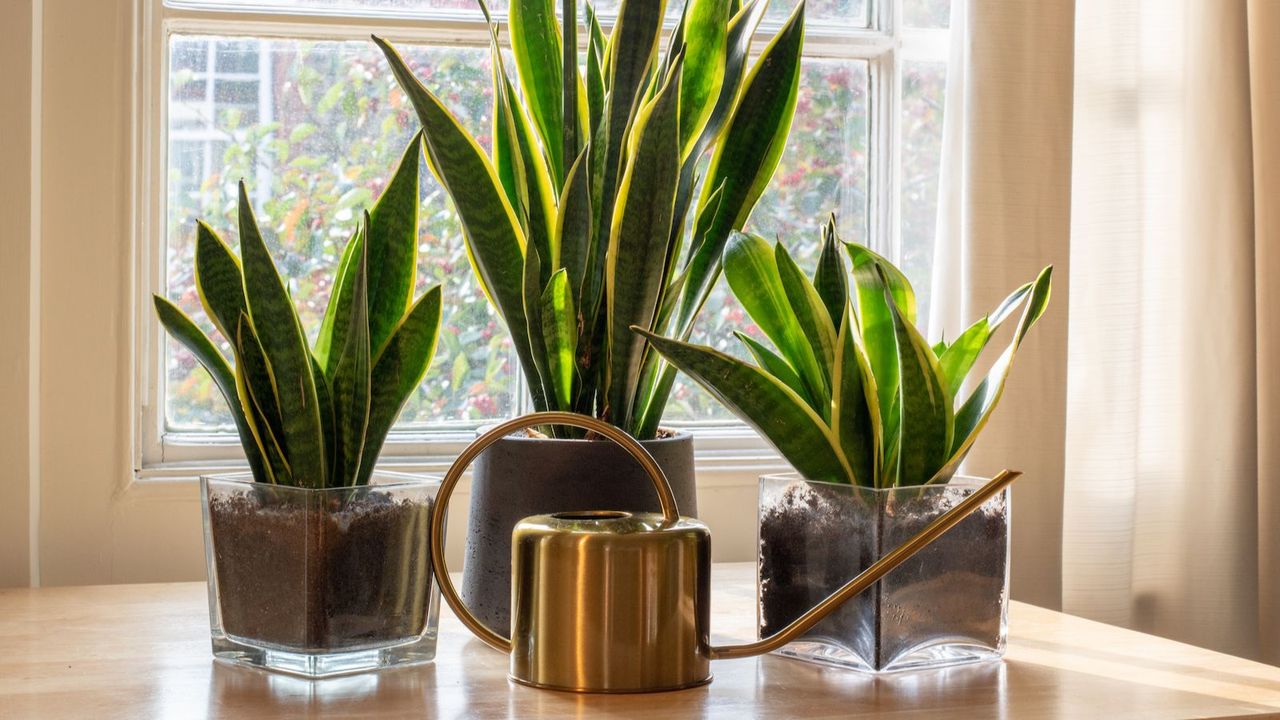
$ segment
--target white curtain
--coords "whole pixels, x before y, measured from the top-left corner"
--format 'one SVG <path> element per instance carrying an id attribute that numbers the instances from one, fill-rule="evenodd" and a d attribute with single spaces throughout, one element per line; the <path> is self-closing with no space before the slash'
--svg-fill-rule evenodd
<path id="1" fill-rule="evenodd" d="M 1280 660 L 1280 626 L 1276 623 L 1280 541 L 1275 527 L 1280 511 L 1280 287 L 1280 1 L 1264 0 L 1077 0 L 1072 266 L 1062 603 L 1067 611 L 1240 655 Z"/>
<path id="2" fill-rule="evenodd" d="M 1055 264 L 1053 296 L 1047 313 L 1019 352 L 1006 393 L 966 463 L 965 472 L 987 476 L 1004 468 L 1022 469 L 1027 475 L 1014 486 L 1012 592 L 1014 598 L 1055 609 L 1061 602 L 1063 451 L 1065 432 L 1071 136 L 1073 0 L 953 0 L 953 55 L 949 70 L 930 337 L 956 337 L 965 326 L 991 310 L 1009 291 L 1035 278 L 1044 265 Z"/>

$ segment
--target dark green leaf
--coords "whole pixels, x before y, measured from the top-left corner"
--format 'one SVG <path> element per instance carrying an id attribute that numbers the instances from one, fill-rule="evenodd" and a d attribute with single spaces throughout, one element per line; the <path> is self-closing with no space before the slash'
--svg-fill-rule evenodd
<path id="1" fill-rule="evenodd" d="M 420 133 L 414 135 L 391 179 L 370 213 L 366 239 L 368 302 L 368 340 L 374 352 L 383 345 L 404 314 L 413 295 L 417 268 Z"/>
<path id="2" fill-rule="evenodd" d="M 560 266 L 567 270 L 569 287 L 574 298 L 580 300 L 591 241 L 592 212 L 590 204 L 590 193 L 587 156 L 589 151 L 585 148 L 570 169 L 568 179 L 558 205 L 556 235 L 560 249 Z"/>
<path id="3" fill-rule="evenodd" d="M 656 58 L 667 0 L 622 0 L 609 44 L 605 84 L 604 153 L 599 200 L 595 207 L 599 215 L 600 236 L 606 236 L 611 225 L 617 188 L 623 169 L 624 143 L 633 119 L 639 112 L 645 88 Z"/>
<path id="4" fill-rule="evenodd" d="M 332 386 L 332 397 L 335 410 L 335 436 L 339 466 L 334 471 L 336 483 L 345 486 L 354 484 L 362 463 L 362 454 L 370 414 L 371 392 L 371 349 L 368 275 L 370 246 L 365 243 L 355 265 L 352 306 L 345 322 L 347 327 L 346 340 L 337 363 Z M 365 232 L 371 235 L 369 215 L 365 214 Z"/>
<path id="5" fill-rule="evenodd" d="M 824 305 L 833 324 L 838 326 L 848 300 L 848 284 L 846 272 L 839 250 L 840 242 L 833 214 L 823 229 L 823 242 L 822 249 L 814 275 L 813 283 Z"/>
<path id="6" fill-rule="evenodd" d="M 792 314 L 804 337 L 808 339 L 828 387 L 832 387 L 832 368 L 835 364 L 837 332 L 827 311 L 816 290 L 793 260 L 782 243 L 778 241 L 775 245 L 774 253 L 779 274 Z"/>
<path id="7" fill-rule="evenodd" d="M 340 349 L 344 346 L 346 327 L 338 319 L 348 317 L 352 294 L 352 285 L 354 281 L 354 273 L 351 269 L 352 262 L 363 243 L 363 228 L 359 226 L 344 248 L 337 270 L 334 275 L 331 293 L 314 346 L 313 355 L 328 378 L 332 378 L 333 373 L 336 368 L 337 356 L 332 352 L 335 347 Z"/>
<path id="8" fill-rule="evenodd" d="M 203 306 L 209 318 L 228 341 L 233 344 L 239 316 L 247 307 L 244 295 L 243 279 L 239 260 L 217 234 L 203 222 L 198 222 L 195 261 L 195 277 L 197 290 Z"/>
<path id="9" fill-rule="evenodd" d="M 520 78 L 520 89 L 550 159 L 551 170 L 556 178 L 564 177 L 562 92 L 563 88 L 561 39 L 552 0 L 511 0 L 508 16 L 511 44 Z"/>
<path id="10" fill-rule="evenodd" d="M 441 316 L 441 293 L 438 285 L 429 289 L 411 308 L 373 363 L 371 388 L 372 394 L 368 424 L 361 461 L 360 471 L 354 483 L 358 485 L 367 483 L 387 435 L 407 400 L 419 386 L 435 352 Z"/>
<path id="11" fill-rule="evenodd" d="M 764 371 L 718 351 L 655 335 L 636 328 L 669 361 L 700 384 L 729 409 L 757 430 L 807 479 L 828 482 L 853 483 L 852 472 L 843 458 L 838 442 L 821 418 L 790 388 Z"/>
<path id="12" fill-rule="evenodd" d="M 614 217 L 606 259 L 609 352 L 608 417 L 622 428 L 629 429 L 644 347 L 643 340 L 630 331 L 631 326 L 652 327 L 661 290 L 679 166 L 679 81 L 683 62 L 677 59 L 663 88 L 637 119 L 625 172 L 618 193 L 618 209 Z"/>
<path id="13" fill-rule="evenodd" d="M 725 277 L 735 296 L 749 315 L 798 373 L 808 390 L 808 395 L 823 409 L 829 411 L 830 391 L 825 372 L 791 309 L 772 248 L 761 237 L 736 232 L 725 248 L 723 261 Z M 821 412 L 819 416 L 826 417 L 828 412 Z"/>
<path id="14" fill-rule="evenodd" d="M 945 465 L 933 475 L 929 482 L 941 482 L 950 478 L 956 471 L 990 417 L 1002 394 L 1018 348 L 1031 328 L 1044 313 L 1050 299 L 1052 270 L 1052 266 L 1045 268 L 1036 279 L 1026 304 L 1014 338 L 1006 349 L 993 365 L 986 377 L 957 413 L 955 419 L 955 428 L 949 458 Z"/>
<path id="15" fill-rule="evenodd" d="M 915 325 L 917 320 L 917 305 L 914 292 L 907 277 L 895 266 L 882 256 L 863 246 L 853 243 L 846 243 L 845 247 L 853 263 L 855 283 L 864 275 L 874 275 L 873 267 L 877 264 L 884 270 L 887 286 L 897 306 L 909 324 Z M 879 294 L 878 288 L 875 292 Z"/>
<path id="16" fill-rule="evenodd" d="M 718 99 L 725 71 L 727 34 L 729 21 L 729 0 L 689 0 L 686 10 L 683 34 L 685 49 L 685 70 L 681 77 L 680 94 L 680 144 L 682 155 L 692 152 L 695 143 L 712 112 Z"/>
<path id="17" fill-rule="evenodd" d="M 250 318 L 275 379 L 283 428 L 282 447 L 291 470 L 293 483 L 303 487 L 323 487 L 326 479 L 326 461 L 321 420 L 316 392 L 311 372 L 311 360 L 304 333 L 291 300 L 258 229 L 244 184 L 240 183 L 239 205 L 240 238 L 246 299 Z"/>
<path id="18" fill-rule="evenodd" d="M 547 361 L 543 330 L 541 326 L 542 310 L 541 300 L 543 284 L 540 279 L 543 273 L 541 257 L 535 245 L 529 245 L 527 249 L 522 284 L 525 314 L 527 319 L 527 332 L 535 369 L 540 385 L 533 397 L 541 399 L 546 403 L 534 405 L 537 410 L 563 409 L 550 405 L 554 398 L 552 381 Z"/>
<path id="19" fill-rule="evenodd" d="M 195 358 L 207 370 L 223 396 L 230 411 L 254 478 L 259 482 L 273 482 L 273 478 L 264 462 L 262 451 L 258 445 L 255 435 L 256 430 L 250 425 L 236 387 L 236 379 L 226 359 L 200 330 L 197 325 L 175 305 L 163 297 L 155 295 L 153 301 L 157 316 L 168 333 L 190 351 Z"/>
<path id="20" fill-rule="evenodd" d="M 950 396 L 946 390 L 940 366 L 929 345 L 914 326 L 908 322 L 887 290 L 884 294 L 891 312 L 898 350 L 900 390 L 899 465 L 898 485 L 911 486 L 926 483 L 947 461 L 953 427 L 953 414 Z M 883 284 L 888 285 L 888 280 L 878 262 L 876 268 Z"/>
<path id="21" fill-rule="evenodd" d="M 735 335 L 747 348 L 758 364 L 762 369 L 787 386 L 808 405 L 821 415 L 820 408 L 814 406 L 818 404 L 810 397 L 808 391 L 800 377 L 785 359 L 775 353 L 763 344 L 741 332 L 735 331 Z"/>
<path id="22" fill-rule="evenodd" d="M 512 208 L 500 186 L 494 170 L 478 144 L 441 102 L 414 77 L 396 51 L 384 41 L 375 36 L 374 40 L 384 52 L 400 85 L 416 109 L 424 130 L 424 144 L 431 169 L 453 200 L 464 228 L 468 253 L 483 288 L 511 331 L 512 341 L 521 365 L 532 386 L 538 384 L 528 338 L 518 329 L 527 327 L 522 293 L 524 256 L 524 237 Z"/>
<path id="23" fill-rule="evenodd" d="M 718 262 L 731 232 L 741 229 L 773 174 L 785 146 L 796 104 L 804 33 L 804 6 L 802 2 L 770 43 L 751 72 L 712 156 L 699 205 L 703 205 L 713 191 L 723 187 L 717 214 L 701 245 L 688 261 L 690 277 L 685 290 L 683 315 L 690 315 L 689 309 L 701 308 L 718 274 Z"/>
<path id="24" fill-rule="evenodd" d="M 860 332 L 876 384 L 887 439 L 890 431 L 898 427 L 896 399 L 899 393 L 899 371 L 897 339 L 890 302 L 886 298 L 886 287 L 877 267 L 877 255 L 854 251 L 854 246 L 845 246 L 850 248 L 853 264 L 853 286 Z"/>
<path id="25" fill-rule="evenodd" d="M 844 456 L 851 467 L 856 484 L 868 487 L 880 487 L 879 473 L 881 462 L 881 428 L 878 396 L 869 363 L 857 343 L 850 309 L 840 312 L 841 323 L 833 372 L 832 432 L 839 440 Z"/>
<path id="26" fill-rule="evenodd" d="M 562 268 L 554 273 L 541 298 L 541 322 L 551 387 L 548 393 L 549 398 L 554 399 L 552 406 L 559 408 L 571 408 L 574 382 L 577 333 L 576 315 L 566 270 Z"/>

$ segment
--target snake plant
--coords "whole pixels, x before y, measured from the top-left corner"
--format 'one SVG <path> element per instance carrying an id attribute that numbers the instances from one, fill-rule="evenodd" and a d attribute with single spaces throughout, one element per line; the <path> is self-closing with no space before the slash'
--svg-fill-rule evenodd
<path id="1" fill-rule="evenodd" d="M 417 260 L 420 136 L 414 137 L 381 197 L 364 218 L 344 250 L 334 280 L 332 293 L 314 345 L 310 346 L 291 297 L 261 236 L 243 181 L 239 188 L 238 214 L 240 257 L 206 224 L 198 223 L 195 276 L 201 302 L 210 321 L 230 346 L 230 359 L 173 303 L 157 294 L 153 303 L 164 328 L 205 366 L 227 401 L 256 482 L 313 488 L 366 485 L 388 432 L 409 396 L 416 391 L 434 353 L 441 315 L 441 291 L 437 285 L 413 301 Z"/>
<path id="2" fill-rule="evenodd" d="M 834 218 L 825 226 L 821 255 L 813 278 L 805 277 L 781 242 L 772 246 L 759 236 L 737 233 L 728 242 L 723 255 L 724 274 L 734 294 L 774 348 L 741 333 L 736 334 L 758 365 L 680 339 L 664 338 L 638 328 L 664 356 L 762 434 L 807 479 L 880 488 L 945 482 L 953 476 L 999 402 L 1018 347 L 1044 312 L 1050 297 L 1052 267 L 1045 268 L 1034 281 L 1019 287 L 988 315 L 976 321 L 952 342 L 929 345 L 916 327 L 916 297 L 904 273 L 866 247 L 838 240 Z M 963 403 L 958 397 L 974 364 L 997 330 L 1021 308 L 1021 316 L 1009 344 Z M 842 244 L 852 264 L 851 284 L 839 249 Z"/>
<path id="3" fill-rule="evenodd" d="M 721 253 L 731 232 L 742 228 L 778 164 L 795 111 L 804 31 L 803 1 L 749 68 L 752 39 L 769 0 L 688 0 L 662 54 L 660 48 L 667 0 L 622 0 L 608 38 L 590 2 L 579 24 L 576 0 L 563 0 L 558 21 L 553 0 L 511 0 L 508 21 L 515 80 L 508 72 L 495 25 L 490 24 L 494 94 L 492 149 L 488 154 L 434 93 L 422 85 L 392 46 L 375 37 L 420 121 L 429 165 L 457 208 L 473 267 L 492 304 L 507 326 L 536 410 L 568 410 L 600 417 L 642 439 L 655 436 L 676 373 L 630 327 L 686 337 L 719 276 Z"/>

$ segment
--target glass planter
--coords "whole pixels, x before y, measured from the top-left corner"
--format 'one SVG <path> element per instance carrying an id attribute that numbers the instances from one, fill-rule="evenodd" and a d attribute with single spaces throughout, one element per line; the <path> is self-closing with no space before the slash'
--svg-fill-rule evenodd
<path id="1" fill-rule="evenodd" d="M 943 666 L 1002 657 L 1006 645 L 1009 553 L 1009 492 L 1005 490 L 862 594 L 851 600 L 778 654 L 823 664 L 876 672 Z M 944 485 L 873 490 L 848 485 L 806 481 L 795 475 L 776 475 L 760 478 L 758 618 L 761 637 L 768 637 L 826 597 L 983 484 L 981 479 L 958 477 Z"/>
<path id="2" fill-rule="evenodd" d="M 440 480 L 416 475 L 375 472 L 369 485 L 332 489 L 304 489 L 255 483 L 249 474 L 202 477 L 201 486 L 213 655 L 220 660 L 312 677 L 362 671 L 434 659 L 440 595 L 431 574 L 428 527 Z"/>

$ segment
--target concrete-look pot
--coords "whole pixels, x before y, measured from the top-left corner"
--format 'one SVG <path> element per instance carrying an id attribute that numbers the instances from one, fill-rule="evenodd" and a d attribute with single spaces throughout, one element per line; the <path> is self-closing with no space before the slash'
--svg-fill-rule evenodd
<path id="1" fill-rule="evenodd" d="M 617 444 L 604 440 L 577 440 L 530 437 L 517 433 L 499 440 L 479 456 L 474 464 L 461 595 L 468 607 L 487 626 L 504 635 L 509 631 L 511 584 L 511 537 L 517 521 L 533 515 L 584 510 L 617 510 L 637 512 L 661 512 L 652 482 L 633 458 Z M 671 436 L 641 441 L 668 477 L 681 515 L 697 517 L 693 437 L 682 431 Z"/>

